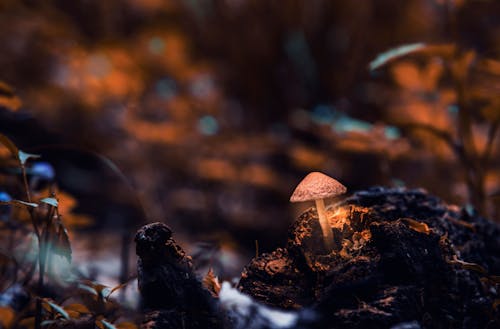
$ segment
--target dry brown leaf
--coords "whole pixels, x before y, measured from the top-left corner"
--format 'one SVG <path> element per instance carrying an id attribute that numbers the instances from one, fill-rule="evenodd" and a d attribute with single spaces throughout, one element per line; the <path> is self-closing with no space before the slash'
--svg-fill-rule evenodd
<path id="1" fill-rule="evenodd" d="M 136 329 L 138 328 L 137 325 L 131 322 L 124 322 L 117 324 L 115 327 L 119 329 Z"/>
<path id="2" fill-rule="evenodd" d="M 451 222 L 458 225 L 462 226 L 469 229 L 473 231 L 475 231 L 475 227 L 473 223 L 470 223 L 463 220 L 453 218 L 453 217 L 446 215 L 445 218 L 446 219 Z"/>
<path id="3" fill-rule="evenodd" d="M 487 275 L 488 273 L 486 269 L 480 265 L 475 263 L 466 262 L 457 258 L 457 256 L 454 256 L 453 260 L 449 261 L 449 263 L 458 265 L 465 269 L 477 272 L 483 274 Z"/>
<path id="4" fill-rule="evenodd" d="M 22 103 L 19 97 L 17 96 L 12 88 L 4 82 L 0 81 L 0 106 L 14 112 L 18 110 L 22 105 Z"/>
<path id="5" fill-rule="evenodd" d="M 428 234 L 432 231 L 431 230 L 427 224 L 422 222 L 420 222 L 411 218 L 401 218 L 400 220 L 406 224 L 412 229 L 416 231 L 421 233 Z"/>
<path id="6" fill-rule="evenodd" d="M 259 164 L 249 164 L 241 170 L 240 174 L 240 178 L 243 182 L 255 185 L 273 188 L 275 186 L 279 185 L 278 177 L 274 173 L 273 171 L 263 165 Z"/>
<path id="7" fill-rule="evenodd" d="M 238 171 L 236 167 L 229 161 L 221 159 L 211 158 L 206 159 L 201 159 L 197 161 L 195 170 L 199 176 L 206 179 L 226 181 L 233 181 L 237 180 L 238 176 Z"/>
<path id="8" fill-rule="evenodd" d="M 393 77 L 400 87 L 411 90 L 420 90 L 424 88 L 422 84 L 423 80 L 419 69 L 414 63 L 407 61 L 395 64 L 391 68 L 391 72 Z"/>
<path id="9" fill-rule="evenodd" d="M 493 276 L 489 276 L 488 279 L 497 284 L 500 284 L 500 276 L 492 275 Z"/>
<path id="10" fill-rule="evenodd" d="M 11 326 L 15 316 L 15 312 L 12 308 L 7 306 L 2 306 L 4 307 L 0 307 L 0 323 L 2 328 L 8 328 Z"/>
<path id="11" fill-rule="evenodd" d="M 476 53 L 471 50 L 466 52 L 460 57 L 453 62 L 452 62 L 451 66 L 451 70 L 455 78 L 456 79 L 460 81 L 464 81 L 466 78 L 469 72 L 469 70 L 472 64 L 476 58 Z"/>
<path id="12" fill-rule="evenodd" d="M 57 226 L 57 230 L 56 234 L 57 234 L 54 238 L 54 245 L 55 247 L 54 252 L 64 257 L 69 261 L 67 262 L 71 262 L 72 257 L 72 253 L 71 244 L 69 240 L 68 233 L 66 229 L 62 224 L 63 223 L 59 223 Z"/>
<path id="13" fill-rule="evenodd" d="M 66 310 L 66 311 L 68 315 L 71 319 L 79 319 L 81 315 L 82 314 L 76 311 L 70 310 Z"/>
<path id="14" fill-rule="evenodd" d="M 218 279 L 214 274 L 212 268 L 209 268 L 209 269 L 202 282 L 203 286 L 215 297 L 218 297 L 221 287 Z"/>
<path id="15" fill-rule="evenodd" d="M 297 166 L 305 169 L 320 168 L 324 165 L 327 160 L 324 154 L 318 150 L 302 145 L 298 145 L 290 148 L 289 153 L 292 162 Z"/>
<path id="16" fill-rule="evenodd" d="M 65 306 L 64 305 L 64 309 L 69 312 L 72 311 L 80 313 L 90 313 L 90 310 L 84 305 L 79 303 L 76 303 Z"/>
<path id="17" fill-rule="evenodd" d="M 430 61 L 422 71 L 420 75 L 422 80 L 421 82 L 424 90 L 429 92 L 438 89 L 438 83 L 443 73 L 444 69 L 444 65 L 442 61 L 437 59 L 430 60 Z"/>
<path id="18" fill-rule="evenodd" d="M 29 329 L 33 329 L 35 326 L 35 317 L 30 317 L 23 319 L 20 321 L 19 322 L 19 326 L 25 328 Z"/>

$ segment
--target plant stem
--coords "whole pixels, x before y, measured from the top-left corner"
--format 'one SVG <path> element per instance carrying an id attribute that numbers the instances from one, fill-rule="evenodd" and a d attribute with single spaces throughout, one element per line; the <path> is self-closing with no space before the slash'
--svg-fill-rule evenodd
<path id="1" fill-rule="evenodd" d="M 21 163 L 21 167 L 23 179 L 25 189 L 27 196 L 28 202 L 32 203 L 31 198 L 31 193 L 28 184 L 26 170 L 24 165 L 22 164 Z"/>
<path id="2" fill-rule="evenodd" d="M 50 207 L 47 216 L 45 226 L 42 233 L 39 238 L 39 249 L 38 260 L 39 272 L 38 283 L 37 287 L 38 295 L 36 309 L 35 325 L 35 329 L 41 329 L 41 323 L 42 301 L 41 296 L 43 292 L 45 271 L 49 252 L 50 226 L 52 223 L 52 219 L 54 212 L 55 207 Z"/>
<path id="3" fill-rule="evenodd" d="M 419 123 L 405 122 L 398 123 L 395 124 L 402 129 L 417 130 L 421 130 L 431 134 L 435 137 L 441 140 L 447 144 L 451 149 L 455 151 L 457 147 L 456 143 L 454 140 L 452 135 L 446 131 L 440 129 L 428 124 Z"/>
<path id="4" fill-rule="evenodd" d="M 484 184 L 485 170 L 482 166 L 481 162 L 482 158 L 478 153 L 474 141 L 473 126 L 471 110 L 466 91 L 466 80 L 467 75 L 465 72 L 462 76 L 454 76 L 455 83 L 455 87 L 457 94 L 459 110 L 458 117 L 458 135 L 460 142 L 459 155 L 462 159 L 465 171 L 465 177 L 468 187 L 469 201 L 478 211 L 481 215 L 486 216 L 485 193 L 485 188 Z"/>
<path id="5" fill-rule="evenodd" d="M 120 279 L 119 277 L 120 284 L 124 284 L 128 279 L 129 256 L 130 234 L 124 229 L 122 233 L 121 246 L 121 260 Z M 120 291 L 120 296 L 119 294 L 120 301 L 124 301 L 125 297 L 126 285 Z"/>
<path id="6" fill-rule="evenodd" d="M 487 170 L 490 164 L 491 156 L 493 148 L 496 135 L 499 130 L 500 126 L 500 120 L 495 120 L 497 121 L 493 122 L 489 128 L 487 140 L 484 152 L 482 155 L 482 161 Z"/>
<path id="7" fill-rule="evenodd" d="M 28 211 L 30 215 L 32 225 L 38 240 L 38 293 L 39 295 L 43 286 L 43 273 L 41 257 L 42 253 L 42 240 L 40 236 L 40 232 L 36 223 L 35 214 L 33 208 L 28 207 Z M 42 301 L 38 295 L 36 299 L 35 329 L 40 329 L 42 321 Z M 26 191 L 26 197 L 28 198 L 28 202 L 31 203 L 31 194 L 30 189 L 28 183 L 28 177 L 26 174 L 26 167 L 21 162 L 21 171 L 23 176 L 24 188 Z"/>
<path id="8" fill-rule="evenodd" d="M 29 203 L 32 203 L 31 193 L 30 190 L 28 183 L 26 170 L 25 165 L 21 163 L 20 165 L 22 173 L 24 186 L 26 193 L 27 198 Z M 38 241 L 40 241 L 40 233 L 37 225 L 33 208 L 29 207 L 27 207 L 32 223 L 33 228 L 36 236 L 37 236 Z"/>
<path id="9" fill-rule="evenodd" d="M 41 294 L 43 287 L 44 268 L 43 264 L 44 252 L 44 244 L 39 230 L 36 221 L 35 214 L 33 208 L 28 207 L 28 212 L 29 212 L 33 227 L 38 240 L 39 249 L 38 260 L 39 271 L 38 286 L 38 294 Z M 41 329 L 41 321 L 42 309 L 41 298 L 38 296 L 36 300 L 35 329 Z M 27 178 L 26 169 L 23 163 L 20 164 L 23 178 L 23 181 L 28 201 L 30 204 L 32 201 L 31 194 Z"/>
<path id="10" fill-rule="evenodd" d="M 41 327 L 41 320 L 42 306 L 41 299 L 40 297 L 36 297 L 36 305 L 35 324 L 35 329 L 40 329 Z"/>
<path id="11" fill-rule="evenodd" d="M 330 225 L 326 216 L 326 211 L 324 201 L 323 199 L 315 200 L 316 207 L 318 215 L 319 221 L 323 235 L 325 246 L 328 252 L 331 252 L 335 246 L 333 233 Z"/>

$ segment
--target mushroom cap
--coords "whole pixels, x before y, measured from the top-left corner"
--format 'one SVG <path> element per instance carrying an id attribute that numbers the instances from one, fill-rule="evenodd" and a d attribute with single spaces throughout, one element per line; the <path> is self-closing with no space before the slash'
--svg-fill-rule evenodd
<path id="1" fill-rule="evenodd" d="M 320 172 L 311 172 L 301 181 L 295 189 L 290 199 L 290 202 L 300 202 L 309 201 L 333 197 L 346 193 L 346 187 L 336 180 Z"/>

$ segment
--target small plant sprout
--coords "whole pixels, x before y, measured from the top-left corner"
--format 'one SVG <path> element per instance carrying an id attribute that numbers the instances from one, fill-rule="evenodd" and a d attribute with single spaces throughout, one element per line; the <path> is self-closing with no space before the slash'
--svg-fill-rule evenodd
<path id="1" fill-rule="evenodd" d="M 341 195 L 346 192 L 346 187 L 336 180 L 320 172 L 311 172 L 301 181 L 295 189 L 290 199 L 290 202 L 296 202 L 315 201 L 316 208 L 318 215 L 319 221 L 323 235 L 325 246 L 330 253 L 334 248 L 334 239 L 331 227 L 326 216 L 326 212 L 324 199 Z"/>

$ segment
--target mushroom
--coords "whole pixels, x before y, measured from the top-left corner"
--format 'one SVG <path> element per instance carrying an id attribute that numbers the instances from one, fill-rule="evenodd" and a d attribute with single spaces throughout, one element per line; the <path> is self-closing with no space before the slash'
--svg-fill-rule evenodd
<path id="1" fill-rule="evenodd" d="M 295 189 L 290 199 L 290 202 L 296 202 L 315 201 L 316 208 L 326 248 L 329 252 L 334 249 L 334 239 L 331 227 L 326 217 L 326 213 L 324 201 L 325 198 L 334 197 L 346 193 L 346 187 L 336 180 L 320 172 L 311 172 L 301 181 Z"/>

